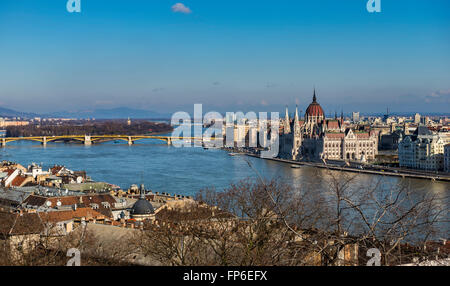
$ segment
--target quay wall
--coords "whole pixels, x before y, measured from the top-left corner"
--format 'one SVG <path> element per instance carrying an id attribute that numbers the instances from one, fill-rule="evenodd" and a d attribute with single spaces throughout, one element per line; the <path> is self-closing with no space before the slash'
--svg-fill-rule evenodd
<path id="1" fill-rule="evenodd" d="M 301 165 L 319 168 L 340 171 L 358 173 L 362 173 L 378 175 L 392 176 L 405 178 L 426 179 L 437 181 L 441 181 L 450 182 L 450 175 L 446 175 L 438 174 L 440 175 L 428 174 L 419 174 L 409 173 L 405 171 L 403 173 L 400 169 L 398 172 L 388 171 L 374 170 L 362 169 L 351 167 L 343 167 L 334 165 L 330 165 L 322 163 L 305 162 L 276 158 L 262 158 L 257 155 L 253 154 L 246 154 L 247 156 L 279 162 L 283 163 L 287 163 L 293 165 Z"/>

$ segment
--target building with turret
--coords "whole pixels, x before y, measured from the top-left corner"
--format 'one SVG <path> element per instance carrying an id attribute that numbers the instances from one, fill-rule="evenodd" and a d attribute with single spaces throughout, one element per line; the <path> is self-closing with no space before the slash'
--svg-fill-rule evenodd
<path id="1" fill-rule="evenodd" d="M 297 106 L 295 111 L 294 120 L 290 120 L 287 107 L 283 126 L 283 130 L 280 135 L 280 150 L 279 157 L 294 160 L 307 160 L 311 161 L 327 159 L 334 160 L 347 160 L 366 161 L 375 159 L 378 151 L 378 137 L 376 132 L 372 131 L 357 131 L 352 129 L 345 125 L 342 112 L 339 119 L 336 113 L 334 118 L 327 119 L 323 109 L 317 101 L 316 91 L 314 89 L 312 102 L 307 108 L 303 120 L 299 119 Z"/>
<path id="2" fill-rule="evenodd" d="M 151 203 L 146 199 L 145 194 L 145 189 L 143 183 L 140 188 L 140 194 L 139 198 L 133 206 L 130 213 L 132 218 L 138 221 L 140 221 L 148 219 L 154 219 L 155 215 L 155 212 L 153 207 Z"/>

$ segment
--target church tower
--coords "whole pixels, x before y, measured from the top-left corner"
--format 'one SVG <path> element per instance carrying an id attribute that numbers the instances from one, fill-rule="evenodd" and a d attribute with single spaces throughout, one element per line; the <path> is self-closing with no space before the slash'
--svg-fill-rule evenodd
<path id="1" fill-rule="evenodd" d="M 298 107 L 296 106 L 294 122 L 294 130 L 293 139 L 292 154 L 292 158 L 293 160 L 297 160 L 297 155 L 298 157 L 299 152 L 302 142 L 302 136 L 301 127 L 299 121 L 298 111 Z"/>
<path id="2" fill-rule="evenodd" d="M 295 135 L 300 134 L 299 115 L 298 117 L 298 106 L 296 106 L 294 122 L 294 133 Z"/>
<path id="3" fill-rule="evenodd" d="M 288 110 L 288 107 L 286 106 L 285 118 L 284 127 L 284 134 L 288 134 L 291 133 L 290 122 Z"/>

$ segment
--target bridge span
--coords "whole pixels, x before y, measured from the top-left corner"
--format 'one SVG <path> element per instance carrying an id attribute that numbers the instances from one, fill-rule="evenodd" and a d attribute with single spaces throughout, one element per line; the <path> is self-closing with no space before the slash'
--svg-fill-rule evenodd
<path id="1" fill-rule="evenodd" d="M 121 140 L 126 142 L 131 146 L 135 141 L 145 139 L 153 139 L 165 141 L 168 145 L 172 145 L 172 140 L 183 140 L 202 141 L 206 141 L 206 139 L 199 137 L 176 137 L 170 136 L 148 135 L 63 135 L 61 136 L 43 136 L 21 137 L 5 137 L 1 138 L 1 146 L 5 147 L 7 143 L 17 141 L 35 141 L 40 143 L 45 146 L 49 142 L 58 142 L 77 141 L 86 145 L 91 145 L 94 143 L 99 143 L 109 141 L 117 140 Z M 212 140 L 216 139 L 213 136 L 211 139 Z"/>

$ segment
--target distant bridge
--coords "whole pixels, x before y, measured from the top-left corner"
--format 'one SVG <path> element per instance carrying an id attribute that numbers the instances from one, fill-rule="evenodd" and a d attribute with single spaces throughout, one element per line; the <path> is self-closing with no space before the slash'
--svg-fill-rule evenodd
<path id="1" fill-rule="evenodd" d="M 49 142 L 58 142 L 77 141 L 86 145 L 91 145 L 94 143 L 99 143 L 109 141 L 121 140 L 126 142 L 131 146 L 135 141 L 145 139 L 153 139 L 165 141 L 168 145 L 172 145 L 172 140 L 183 140 L 202 141 L 206 141 L 206 139 L 199 137 L 176 137 L 168 136 L 146 135 L 63 135 L 61 136 L 43 136 L 21 137 L 5 137 L 1 138 L 1 146 L 4 147 L 7 143 L 17 141 L 36 141 L 40 143 L 45 146 Z M 215 140 L 215 137 L 211 137 L 210 140 Z"/>

